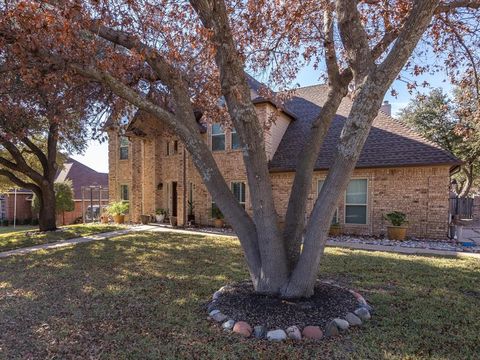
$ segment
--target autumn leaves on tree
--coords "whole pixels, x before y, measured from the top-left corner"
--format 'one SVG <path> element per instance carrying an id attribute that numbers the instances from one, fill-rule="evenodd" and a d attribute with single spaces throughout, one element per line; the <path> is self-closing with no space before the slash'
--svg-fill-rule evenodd
<path id="1" fill-rule="evenodd" d="M 186 146 L 198 171 L 214 200 L 238 235 L 256 291 L 286 297 L 311 296 L 324 249 L 327 232 L 340 195 L 344 191 L 385 94 L 403 69 L 421 72 L 414 62 L 413 51 L 423 46 L 448 56 L 450 46 L 438 47 L 442 41 L 471 43 L 479 40 L 468 31 L 480 18 L 478 1 L 417 0 L 367 1 L 346 0 L 328 1 L 248 1 L 202 0 L 180 1 L 167 0 L 99 1 L 48 0 L 44 1 L 5 1 L 0 25 L 0 42 L 4 56 L 3 69 L 18 67 L 23 77 L 41 68 L 69 83 L 78 81 L 99 85 L 109 96 L 100 97 L 97 102 L 108 106 L 112 113 L 118 113 L 127 105 L 137 107 L 171 129 Z M 329 85 L 328 98 L 318 118 L 313 124 L 305 147 L 298 158 L 297 169 L 287 211 L 287 222 L 284 230 L 279 228 L 273 200 L 262 129 L 250 97 L 246 71 L 269 73 L 271 83 L 281 90 L 294 79 L 299 69 L 308 61 L 320 66 Z M 237 131 L 243 151 L 253 211 L 251 216 L 238 204 L 221 174 L 207 145 L 199 132 L 196 115 L 200 111 L 203 115 L 201 121 L 231 122 Z M 332 119 L 345 95 L 352 98 L 353 106 L 338 142 L 337 154 L 309 219 L 305 222 L 306 201 L 316 159 Z M 442 33 L 446 26 L 457 29 L 458 37 L 452 36 Z M 471 68 L 467 55 L 464 62 L 446 66 Z M 280 104 L 284 93 L 269 94 Z"/>

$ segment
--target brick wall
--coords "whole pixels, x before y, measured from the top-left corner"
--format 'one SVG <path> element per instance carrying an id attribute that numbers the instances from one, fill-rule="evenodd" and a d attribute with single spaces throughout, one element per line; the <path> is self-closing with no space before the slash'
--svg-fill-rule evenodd
<path id="1" fill-rule="evenodd" d="M 193 190 L 193 200 L 196 223 L 211 224 L 210 211 L 212 200 L 182 143 L 164 128 L 158 125 L 156 135 L 148 138 L 132 137 L 128 160 L 119 160 L 118 147 L 118 135 L 113 131 L 109 131 L 109 188 L 111 201 L 120 199 L 119 185 L 124 184 L 129 185 L 130 193 L 130 220 L 138 222 L 141 214 L 153 214 L 156 208 L 172 209 L 172 183 L 177 183 L 178 224 L 183 225 L 186 220 L 190 185 Z M 408 215 L 410 236 L 434 238 L 445 238 L 447 234 L 448 220 L 448 208 L 449 166 L 437 166 L 433 167 L 419 167 L 356 169 L 353 178 L 368 179 L 368 200 L 367 215 L 368 221 L 366 225 L 344 225 L 345 233 L 382 235 L 386 233 L 387 222 L 382 218 L 385 213 L 396 210 L 404 212 Z M 238 181 L 247 182 L 241 150 L 232 150 L 230 131 L 226 129 L 226 150 L 212 153 L 227 183 Z M 273 173 L 272 182 L 275 203 L 279 217 L 284 217 L 294 173 Z M 318 171 L 314 175 L 310 193 L 308 197 L 307 214 L 311 213 L 317 194 L 317 181 L 326 177 L 326 172 Z M 344 195 L 337 207 L 340 223 L 344 224 L 345 212 Z M 177 153 L 166 155 L 167 141 L 172 149 L 175 140 L 179 141 Z M 251 203 L 247 186 L 246 197 L 246 210 L 252 214 Z M 277 144 L 266 134 L 267 149 L 273 149 Z M 210 145 L 210 126 L 208 126 L 205 141 Z M 265 105 L 256 111 L 267 113 L 269 108 Z M 282 132 L 284 125 L 280 124 L 278 131 Z"/>

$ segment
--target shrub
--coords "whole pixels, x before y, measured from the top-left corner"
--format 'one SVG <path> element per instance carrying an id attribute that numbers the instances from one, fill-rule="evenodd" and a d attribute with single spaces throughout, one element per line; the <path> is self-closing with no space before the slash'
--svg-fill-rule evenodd
<path id="1" fill-rule="evenodd" d="M 128 212 L 129 208 L 129 204 L 127 202 L 121 201 L 117 201 L 119 202 L 111 202 L 107 208 L 108 215 L 109 214 L 113 216 L 120 215 L 124 215 Z"/>
<path id="2" fill-rule="evenodd" d="M 9 224 L 9 223 L 8 219 L 2 219 L 1 221 L 1 225 L 4 226 L 8 226 Z"/>
<path id="3" fill-rule="evenodd" d="M 216 206 L 212 206 L 211 210 L 211 214 L 212 218 L 217 219 L 223 219 L 224 217 L 224 216 L 220 209 Z"/>
<path id="4" fill-rule="evenodd" d="M 409 222 L 406 219 L 406 214 L 403 213 L 398 211 L 394 211 L 385 215 L 384 214 L 384 218 L 389 221 L 394 226 L 401 226 Z"/>
<path id="5" fill-rule="evenodd" d="M 168 213 L 168 210 L 161 208 L 157 208 L 155 213 L 157 214 L 155 215 L 165 215 L 165 217 Z"/>
<path id="6" fill-rule="evenodd" d="M 32 218 L 31 225 L 36 226 L 39 224 L 38 218 Z"/>

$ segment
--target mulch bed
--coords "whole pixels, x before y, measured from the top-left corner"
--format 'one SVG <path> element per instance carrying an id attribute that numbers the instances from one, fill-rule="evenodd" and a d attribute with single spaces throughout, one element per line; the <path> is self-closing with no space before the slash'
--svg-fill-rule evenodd
<path id="1" fill-rule="evenodd" d="M 318 282 L 315 287 L 313 297 L 306 299 L 286 300 L 254 293 L 251 282 L 246 281 L 231 285 L 220 297 L 216 302 L 216 308 L 235 321 L 245 321 L 253 326 L 262 325 L 270 329 L 279 328 L 283 329 L 293 325 L 302 328 L 309 325 L 319 326 L 323 329 L 332 319 L 344 316 L 358 307 L 358 302 L 348 290 L 324 283 Z"/>

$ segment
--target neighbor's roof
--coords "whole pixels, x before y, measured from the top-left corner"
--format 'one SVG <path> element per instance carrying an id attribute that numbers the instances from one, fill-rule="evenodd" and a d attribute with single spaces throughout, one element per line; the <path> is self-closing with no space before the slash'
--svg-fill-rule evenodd
<path id="1" fill-rule="evenodd" d="M 379 111 L 363 149 L 356 167 L 361 168 L 438 165 L 458 165 L 462 162 L 448 152 L 427 140 L 390 116 Z M 324 85 L 317 85 L 298 89 L 293 97 L 287 102 L 286 108 L 296 116 L 296 121 L 292 121 L 289 125 L 270 164 L 270 171 L 291 171 L 295 170 L 298 156 L 308 136 L 312 122 L 320 112 L 322 107 L 326 100 L 328 88 Z M 345 121 L 353 102 L 349 98 L 345 98 L 339 108 L 325 139 L 315 166 L 316 170 L 327 169 L 331 166 L 336 152 L 336 146 Z"/>
<path id="2" fill-rule="evenodd" d="M 55 182 L 61 182 L 67 180 L 71 180 L 73 185 L 74 195 L 74 199 L 82 199 L 82 194 L 81 190 L 82 186 L 100 185 L 106 189 L 108 186 L 108 173 L 100 173 L 81 163 L 69 157 L 63 166 L 57 173 Z"/>

